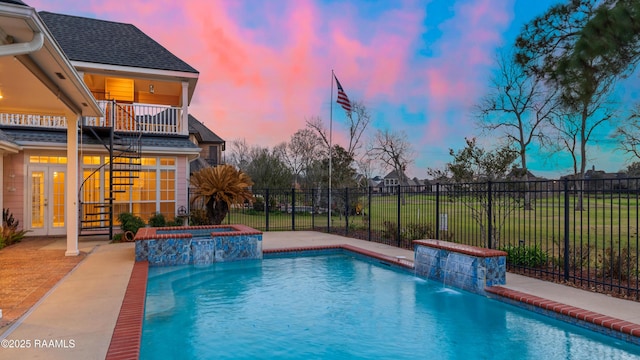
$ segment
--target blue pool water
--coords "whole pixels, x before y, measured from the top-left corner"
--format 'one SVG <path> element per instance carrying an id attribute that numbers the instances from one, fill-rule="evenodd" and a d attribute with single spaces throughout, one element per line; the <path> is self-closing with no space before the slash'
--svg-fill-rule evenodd
<path id="1" fill-rule="evenodd" d="M 444 288 L 442 284 L 421 279 L 401 270 L 394 270 L 375 261 L 364 261 L 345 254 L 319 256 L 272 258 L 259 261 L 216 263 L 206 267 L 187 266 L 150 268 L 140 359 L 483 359 L 640 359 L 640 347 L 627 343 L 475 294 Z"/>

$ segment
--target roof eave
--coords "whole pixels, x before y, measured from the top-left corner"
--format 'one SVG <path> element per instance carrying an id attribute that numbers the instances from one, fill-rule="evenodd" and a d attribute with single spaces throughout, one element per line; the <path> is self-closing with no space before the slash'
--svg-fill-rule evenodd
<path id="1" fill-rule="evenodd" d="M 188 101 L 190 103 L 193 96 L 199 75 L 199 72 L 191 72 L 137 67 L 96 63 L 81 61 L 71 61 L 72 65 L 80 71 L 109 75 L 117 73 L 156 79 L 173 80 L 179 79 L 182 81 L 186 81 L 189 83 L 188 90 L 189 88 Z"/>
<path id="2" fill-rule="evenodd" d="M 41 48 L 31 53 L 20 55 L 14 57 L 19 60 L 53 92 L 58 94 L 58 98 L 71 110 L 78 114 L 89 116 L 100 116 L 104 115 L 93 96 L 80 77 L 34 8 L 26 6 L 0 3 L 0 15 L 17 19 L 24 21 L 25 29 L 34 33 L 41 32 L 44 36 L 44 43 Z M 65 73 L 65 78 L 61 79 L 56 76 L 50 76 L 44 71 L 46 63 L 57 64 L 56 68 Z"/>

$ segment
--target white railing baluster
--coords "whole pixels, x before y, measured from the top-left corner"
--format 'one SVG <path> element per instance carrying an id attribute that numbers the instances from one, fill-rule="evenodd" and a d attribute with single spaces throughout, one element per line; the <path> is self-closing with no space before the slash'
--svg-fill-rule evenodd
<path id="1" fill-rule="evenodd" d="M 111 126 L 111 121 L 115 121 L 116 131 L 127 132 L 140 131 L 151 134 L 182 134 L 182 107 L 176 107 L 146 104 L 117 104 L 113 106 L 110 101 L 97 101 L 100 107 L 107 117 L 85 117 L 84 124 L 88 126 Z M 22 126 L 67 129 L 67 118 L 61 115 L 26 113 L 6 113 L 0 112 L 0 125 L 7 126 Z"/>

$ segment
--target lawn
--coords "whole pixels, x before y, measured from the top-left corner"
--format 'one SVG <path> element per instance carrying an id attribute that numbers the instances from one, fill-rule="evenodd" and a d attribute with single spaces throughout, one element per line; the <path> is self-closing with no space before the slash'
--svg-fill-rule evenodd
<path id="1" fill-rule="evenodd" d="M 639 221 L 638 214 L 639 199 L 612 195 L 607 197 L 583 197 L 583 211 L 575 211 L 576 198 L 570 195 L 568 206 L 568 220 L 565 224 L 565 206 L 563 196 L 543 197 L 533 200 L 533 210 L 527 210 L 519 203 L 508 212 L 497 198 L 492 205 L 495 232 L 494 241 L 499 241 L 499 246 L 508 244 L 538 246 L 547 249 L 562 246 L 566 232 L 571 248 L 582 244 L 599 248 L 637 247 Z M 348 222 L 350 231 L 371 229 L 377 236 L 384 234 L 390 236 L 390 226 L 399 222 L 403 233 L 407 233 L 407 229 L 420 226 L 429 228 L 431 237 L 435 237 L 436 221 L 438 218 L 441 238 L 447 233 L 453 241 L 481 245 L 488 234 L 486 206 L 466 199 L 439 197 L 439 207 L 434 194 L 415 194 L 409 195 L 373 196 L 370 204 L 366 196 L 358 197 L 356 202 L 362 210 L 359 215 L 342 216 L 337 210 L 332 213 L 332 228 L 346 228 Z M 313 214 L 298 211 L 293 217 L 290 208 L 268 213 L 268 230 L 292 230 L 327 229 L 327 213 Z M 264 212 L 243 208 L 234 209 L 226 221 L 245 224 L 261 230 L 267 230 L 267 217 Z M 299 206 L 310 206 L 297 201 Z"/>

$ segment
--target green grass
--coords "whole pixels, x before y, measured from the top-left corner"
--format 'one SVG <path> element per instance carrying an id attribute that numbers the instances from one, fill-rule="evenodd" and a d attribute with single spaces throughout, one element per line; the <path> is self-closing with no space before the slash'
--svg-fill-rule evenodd
<path id="1" fill-rule="evenodd" d="M 571 242 L 581 241 L 600 248 L 618 246 L 625 247 L 630 244 L 635 248 L 637 242 L 638 220 L 638 199 L 584 197 L 583 202 L 583 211 L 574 211 L 576 198 L 570 196 L 569 211 L 569 238 Z M 548 248 L 563 241 L 565 228 L 564 198 L 555 197 L 534 199 L 533 210 L 525 210 L 521 207 L 505 217 L 500 236 L 501 244 L 518 243 L 521 239 L 526 244 L 537 244 Z M 459 200 L 451 200 L 441 196 L 439 214 L 446 214 L 448 232 L 453 233 L 456 240 L 462 242 L 466 239 L 479 238 L 482 230 L 477 221 L 473 219 L 471 208 L 481 209 L 480 203 L 465 204 Z M 349 216 L 349 223 L 351 228 L 367 229 L 369 217 L 373 231 L 385 231 L 385 221 L 398 223 L 398 197 L 392 196 L 373 196 L 370 206 L 365 196 L 358 199 L 368 217 Z M 411 224 L 431 224 L 435 227 L 436 211 L 436 202 L 435 195 L 406 195 L 400 201 L 400 223 L 404 226 Z M 243 223 L 258 229 L 265 229 L 265 214 L 261 212 L 250 214 L 246 211 L 235 209 L 229 217 L 234 223 Z M 322 228 L 327 226 L 327 214 L 295 213 L 295 229 L 309 229 L 313 226 Z M 291 214 L 282 212 L 269 213 L 269 230 L 292 230 Z M 332 227 L 346 227 L 346 218 L 333 214 Z M 494 206 L 494 212 L 502 211 L 497 200 Z"/>

